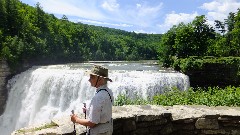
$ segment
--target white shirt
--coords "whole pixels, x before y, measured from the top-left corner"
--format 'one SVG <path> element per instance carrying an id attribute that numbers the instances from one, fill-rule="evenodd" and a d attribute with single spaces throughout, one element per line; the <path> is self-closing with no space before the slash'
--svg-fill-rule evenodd
<path id="1" fill-rule="evenodd" d="M 112 106 L 114 102 L 113 94 L 111 90 L 106 86 L 108 85 L 104 85 L 97 88 L 96 93 L 92 99 L 88 107 L 87 108 L 87 114 L 88 118 L 91 122 L 97 124 L 92 128 L 90 129 L 90 133 L 91 135 L 99 133 L 104 133 L 110 131 L 112 132 L 113 128 L 112 119 L 111 121 L 112 115 Z"/>

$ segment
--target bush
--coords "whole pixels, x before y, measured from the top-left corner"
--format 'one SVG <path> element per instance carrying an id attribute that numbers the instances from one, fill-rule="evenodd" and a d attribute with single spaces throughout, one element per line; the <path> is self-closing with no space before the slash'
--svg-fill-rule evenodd
<path id="1" fill-rule="evenodd" d="M 139 105 L 139 104 L 143 105 L 147 104 L 158 105 L 168 106 L 177 105 L 196 105 L 217 106 L 240 106 L 240 87 L 237 87 L 229 86 L 224 88 L 214 87 L 209 87 L 205 89 L 199 88 L 190 88 L 189 90 L 185 91 L 181 91 L 175 88 L 162 94 L 156 95 L 150 101 L 150 98 L 146 100 L 142 99 L 143 98 L 132 99 L 126 98 L 128 97 L 124 95 L 120 95 L 116 98 L 115 103 L 115 105 L 119 106 L 124 105 Z"/>
<path id="2" fill-rule="evenodd" d="M 212 57 L 208 56 L 204 57 L 191 56 L 191 57 L 180 59 L 174 59 L 174 62 L 172 66 L 175 70 L 179 70 L 179 67 L 182 72 L 187 72 L 193 70 L 200 70 L 204 69 L 206 65 L 217 65 L 215 64 L 222 65 L 224 67 L 238 67 L 239 71 L 240 70 L 239 66 L 240 62 L 240 57 Z"/>

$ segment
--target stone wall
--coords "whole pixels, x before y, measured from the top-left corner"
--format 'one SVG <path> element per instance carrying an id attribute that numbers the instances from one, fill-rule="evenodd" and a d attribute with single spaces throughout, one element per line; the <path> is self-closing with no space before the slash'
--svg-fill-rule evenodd
<path id="1" fill-rule="evenodd" d="M 176 120 L 172 120 L 171 114 L 167 113 L 163 113 L 162 115 L 156 115 L 158 116 L 150 115 L 142 115 L 131 118 L 125 119 L 116 119 L 114 122 L 114 131 L 113 135 L 195 135 L 193 134 L 202 135 L 218 134 L 225 135 L 240 135 L 240 117 L 238 116 L 228 116 L 212 115 L 208 115 L 197 118 L 191 118 Z"/>
<path id="2" fill-rule="evenodd" d="M 7 94 L 8 94 L 6 87 L 6 83 L 8 78 L 11 73 L 10 74 L 10 70 L 5 60 L 0 60 L 0 116 L 3 113 L 5 106 L 7 98 Z"/>
<path id="3" fill-rule="evenodd" d="M 213 135 L 211 134 L 220 135 L 240 135 L 240 107 L 218 107 L 196 106 L 183 106 L 179 105 L 173 106 L 157 106 L 144 105 L 140 106 L 114 106 L 113 111 L 113 118 L 114 130 L 113 135 L 195 135 Z M 35 134 L 33 135 L 70 135 L 73 130 L 73 124 L 70 120 L 70 116 L 64 116 L 64 117 L 51 120 L 58 125 L 51 128 L 44 129 L 37 131 L 30 130 L 40 126 L 32 126 L 21 129 L 22 133 L 20 133 L 17 131 L 13 132 L 12 135 Z M 85 135 L 86 128 L 80 125 L 76 125 L 77 133 L 81 135 Z M 80 117 L 84 118 L 83 114 L 79 114 Z"/>

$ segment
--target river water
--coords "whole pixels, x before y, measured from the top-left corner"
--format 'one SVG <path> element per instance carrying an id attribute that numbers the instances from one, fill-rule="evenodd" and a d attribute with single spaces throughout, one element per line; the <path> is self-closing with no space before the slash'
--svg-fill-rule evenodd
<path id="1" fill-rule="evenodd" d="M 182 90 L 187 90 L 190 84 L 188 76 L 178 72 L 160 69 L 158 65 L 146 63 L 134 62 L 129 63 L 123 62 L 91 62 L 78 64 L 80 63 L 62 65 L 40 66 L 32 68 L 13 77 L 8 83 L 8 87 L 9 91 L 8 95 L 8 99 L 5 111 L 0 117 L 0 130 L 2 135 L 8 135 L 15 130 L 26 126 L 50 121 L 53 118 L 60 117 L 64 115 L 69 115 L 73 108 L 77 113 L 81 113 L 82 109 L 82 103 L 87 102 L 93 97 L 95 89 L 91 87 L 88 81 L 89 78 L 85 71 L 90 70 L 93 64 L 99 64 L 109 68 L 109 77 L 114 81 L 107 84 L 112 89 L 115 98 L 120 94 L 127 94 L 128 98 L 133 98 L 137 95 L 144 98 L 151 97 L 156 94 L 162 93 L 165 90 L 174 87 L 176 87 Z"/>

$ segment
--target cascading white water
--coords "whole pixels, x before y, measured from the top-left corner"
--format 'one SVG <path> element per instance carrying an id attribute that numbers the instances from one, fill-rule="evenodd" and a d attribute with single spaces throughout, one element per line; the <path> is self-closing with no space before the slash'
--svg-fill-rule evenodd
<path id="1" fill-rule="evenodd" d="M 58 65 L 52 66 L 34 67 L 12 78 L 8 83 L 9 92 L 8 99 L 5 111 L 0 117 L 0 130 L 2 135 L 9 135 L 14 130 L 33 124 L 41 123 L 49 121 L 53 118 L 65 115 L 69 115 L 72 109 L 79 113 L 82 111 L 82 103 L 90 100 L 93 95 L 95 89 L 91 87 L 88 81 L 88 77 L 85 73 L 86 69 L 92 66 L 91 64 L 87 66 L 83 64 L 80 66 Z M 182 90 L 186 90 L 189 86 L 189 77 L 181 73 L 162 72 L 154 70 L 143 70 L 139 71 L 126 69 L 119 70 L 119 64 L 107 64 L 106 66 L 110 68 L 109 75 L 113 82 L 109 83 L 108 85 L 113 91 L 115 98 L 119 94 L 126 94 L 130 97 L 134 97 L 136 95 L 141 96 L 144 98 L 151 97 L 156 94 L 162 92 L 165 88 L 176 87 Z"/>

